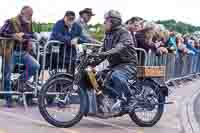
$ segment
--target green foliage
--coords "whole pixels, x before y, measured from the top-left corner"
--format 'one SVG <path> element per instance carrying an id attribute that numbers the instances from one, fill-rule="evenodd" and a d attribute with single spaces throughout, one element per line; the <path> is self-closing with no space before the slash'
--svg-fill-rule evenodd
<path id="1" fill-rule="evenodd" d="M 164 25 L 168 30 L 170 30 L 178 32 L 183 34 L 192 33 L 196 31 L 200 31 L 200 27 L 198 26 L 194 26 L 186 23 L 180 22 L 176 22 L 175 20 L 171 19 L 169 20 L 162 20 L 162 21 L 160 20 L 156 22 L 156 23 Z M 90 32 L 93 37 L 100 41 L 101 40 L 103 39 L 104 35 L 103 25 L 99 23 L 98 23 L 94 25 L 89 25 Z M 36 32 L 42 32 L 46 31 L 47 32 L 52 30 L 54 23 L 39 23 L 33 22 L 33 31 Z"/>
<path id="2" fill-rule="evenodd" d="M 104 38 L 104 34 L 103 25 L 99 23 L 98 23 L 94 25 L 89 25 L 90 32 L 92 36 L 96 39 L 100 41 Z"/>
<path id="3" fill-rule="evenodd" d="M 33 31 L 36 32 L 48 32 L 52 30 L 54 23 L 38 23 L 34 22 L 32 23 Z"/>
<path id="4" fill-rule="evenodd" d="M 168 30 L 176 31 L 183 34 L 190 33 L 192 33 L 196 31 L 200 31 L 200 27 L 198 26 L 193 26 L 193 25 L 181 22 L 176 22 L 176 21 L 172 19 L 170 20 L 166 20 L 160 21 L 160 20 L 156 22 L 156 23 L 164 25 Z"/>

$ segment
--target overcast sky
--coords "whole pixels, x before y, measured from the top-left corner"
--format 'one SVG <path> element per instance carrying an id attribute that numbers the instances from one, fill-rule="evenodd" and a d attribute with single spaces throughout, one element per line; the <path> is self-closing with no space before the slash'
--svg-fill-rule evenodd
<path id="1" fill-rule="evenodd" d="M 103 22 L 103 17 L 104 13 L 110 9 L 116 9 L 120 11 L 123 17 L 124 21 L 129 18 L 133 16 L 139 16 L 144 18 L 148 20 L 169 19 L 173 18 L 173 19 L 181 21 L 200 26 L 200 0 L 0 0 L 0 27 L 5 20 L 19 13 L 20 10 L 23 5 L 29 5 L 33 7 L 34 11 L 34 20 L 42 22 L 54 22 L 59 19 L 62 18 L 66 10 L 74 10 L 77 14 L 80 10 L 86 7 L 92 8 L 97 15 L 92 19 L 92 23 Z"/>

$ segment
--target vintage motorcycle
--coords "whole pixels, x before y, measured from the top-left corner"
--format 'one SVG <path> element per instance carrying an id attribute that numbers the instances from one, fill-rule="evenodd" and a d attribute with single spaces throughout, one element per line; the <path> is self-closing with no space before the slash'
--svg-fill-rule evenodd
<path id="1" fill-rule="evenodd" d="M 168 89 L 165 84 L 162 84 L 157 82 L 151 78 L 139 77 L 135 79 L 128 81 L 131 92 L 133 96 L 137 102 L 137 104 L 131 112 L 126 112 L 122 111 L 120 99 L 116 97 L 118 94 L 115 89 L 110 87 L 105 84 L 112 72 L 112 69 L 106 69 L 98 73 L 91 64 L 96 58 L 91 56 L 93 54 L 89 54 L 85 48 L 83 53 L 80 57 L 80 61 L 78 66 L 76 72 L 75 76 L 65 73 L 59 73 L 51 77 L 43 86 L 39 94 L 39 109 L 41 114 L 46 121 L 53 125 L 57 127 L 64 128 L 70 127 L 76 124 L 85 116 L 95 117 L 105 119 L 116 117 L 120 117 L 126 114 L 128 114 L 132 120 L 134 122 L 138 125 L 144 127 L 150 127 L 155 125 L 161 118 L 163 114 L 165 104 L 170 104 L 170 102 L 167 103 L 165 100 L 168 95 Z M 48 102 L 50 98 L 51 102 Z"/>

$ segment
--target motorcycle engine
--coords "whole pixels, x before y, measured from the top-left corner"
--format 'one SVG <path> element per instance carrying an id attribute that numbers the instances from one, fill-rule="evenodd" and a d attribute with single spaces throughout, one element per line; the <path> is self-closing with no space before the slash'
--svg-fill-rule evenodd
<path id="1" fill-rule="evenodd" d="M 109 115 L 113 114 L 117 114 L 121 112 L 121 101 L 118 99 L 111 98 L 111 97 L 107 95 L 103 95 L 103 97 L 101 99 L 101 103 L 99 105 L 99 112 L 105 114 L 111 114 Z"/>

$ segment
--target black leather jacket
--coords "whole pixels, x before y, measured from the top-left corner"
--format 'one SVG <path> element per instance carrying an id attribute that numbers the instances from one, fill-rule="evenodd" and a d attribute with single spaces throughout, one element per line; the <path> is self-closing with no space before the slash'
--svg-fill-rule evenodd
<path id="1" fill-rule="evenodd" d="M 104 41 L 103 52 L 99 55 L 104 57 L 109 61 L 110 65 L 111 66 L 115 66 L 123 64 L 130 64 L 134 66 L 136 66 L 137 60 L 137 56 L 136 52 L 134 48 L 134 45 L 131 34 L 124 28 L 120 26 L 113 31 L 108 33 L 107 32 Z"/>

